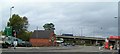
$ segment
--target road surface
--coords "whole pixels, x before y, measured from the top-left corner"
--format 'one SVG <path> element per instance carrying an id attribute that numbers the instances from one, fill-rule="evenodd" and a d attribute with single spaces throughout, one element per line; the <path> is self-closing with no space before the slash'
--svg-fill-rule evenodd
<path id="1" fill-rule="evenodd" d="M 3 53 L 1 54 L 81 54 L 79 53 L 84 54 L 117 54 L 117 50 L 107 50 L 105 49 L 99 50 L 99 47 L 93 46 L 66 46 L 68 47 L 65 46 L 61 47 L 21 47 L 23 48 L 19 47 L 16 49 L 11 48 L 3 49 L 2 50 Z"/>

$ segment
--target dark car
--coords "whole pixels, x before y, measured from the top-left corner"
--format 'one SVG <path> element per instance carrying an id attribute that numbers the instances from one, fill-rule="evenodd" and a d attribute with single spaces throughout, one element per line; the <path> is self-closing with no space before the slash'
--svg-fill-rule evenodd
<path id="1" fill-rule="evenodd" d="M 67 43 L 64 43 L 64 46 L 67 46 Z"/>
<path id="2" fill-rule="evenodd" d="M 8 44 L 10 43 L 5 42 L 6 43 L 2 43 L 2 48 L 7 48 L 12 45 Z"/>
<path id="3" fill-rule="evenodd" d="M 72 46 L 75 46 L 75 43 L 71 43 Z"/>
<path id="4" fill-rule="evenodd" d="M 24 41 L 22 43 L 22 47 L 32 47 L 32 44 L 30 42 Z"/>

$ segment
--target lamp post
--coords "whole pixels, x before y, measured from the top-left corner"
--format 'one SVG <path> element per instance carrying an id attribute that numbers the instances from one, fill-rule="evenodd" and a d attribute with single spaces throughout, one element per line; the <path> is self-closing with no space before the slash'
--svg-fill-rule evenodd
<path id="1" fill-rule="evenodd" d="M 118 45 L 119 47 L 118 42 L 120 41 L 116 40 L 115 41 L 115 45 L 114 49 L 119 49 L 119 48 Z M 114 19 L 118 19 L 118 17 L 114 17 Z M 118 36 L 120 35 L 115 35 Z"/>
<path id="2" fill-rule="evenodd" d="M 11 27 L 10 28 L 8 24 L 6 28 L 4 29 L 8 30 L 6 32 L 6 36 L 10 36 L 7 34 L 11 32 L 7 32 L 9 31 Z M 13 5 L 10 9 L 10 17 L 11 19 L 12 8 L 14 8 Z"/>
<path id="3" fill-rule="evenodd" d="M 14 7 L 13 5 L 10 9 L 10 17 L 11 19 L 12 10 Z"/>
<path id="4" fill-rule="evenodd" d="M 118 36 L 120 36 L 120 33 L 119 33 L 120 31 L 119 30 L 120 28 L 119 27 L 120 26 L 119 24 L 120 22 L 119 22 L 119 15 L 118 15 L 118 17 L 114 17 L 115 19 L 118 19 Z M 118 53 L 120 53 L 120 40 L 117 41 L 119 43 L 117 43 L 119 45 L 119 47 L 118 47 Z M 119 14 L 119 13 L 118 13 Z"/>
<path id="5" fill-rule="evenodd" d="M 14 34 L 14 38 L 15 36 L 14 40 L 13 45 L 14 43 L 14 48 L 15 50 L 17 45 L 16 34 L 16 30 L 13 30 Z M 10 18 L 12 18 L 11 14 L 12 16 L 12 10 L 14 7 L 13 5 L 10 9 Z"/>
<path id="6" fill-rule="evenodd" d="M 114 18 L 118 20 L 118 17 L 114 17 Z M 117 21 L 116 23 L 118 23 Z M 116 34 L 116 36 L 117 36 L 117 35 Z M 119 36 L 119 35 L 118 34 L 118 36 Z"/>

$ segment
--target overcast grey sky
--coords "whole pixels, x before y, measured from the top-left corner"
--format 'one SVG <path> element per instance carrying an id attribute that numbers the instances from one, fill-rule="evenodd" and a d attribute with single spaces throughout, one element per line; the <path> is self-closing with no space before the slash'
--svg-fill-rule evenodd
<path id="1" fill-rule="evenodd" d="M 81 28 L 82 30 L 82 34 L 85 36 L 90 36 L 103 37 L 107 37 L 111 35 L 117 35 L 118 32 L 116 31 L 118 30 L 117 19 L 113 18 L 116 16 L 117 16 L 118 10 L 118 4 L 117 0 L 105 0 L 108 2 L 97 2 L 93 0 L 92 1 L 92 2 L 83 1 L 77 2 L 52 2 L 54 1 L 50 2 L 44 2 L 31 0 L 29 1 L 13 0 L 7 1 L 9 0 L 2 0 L 0 4 L 2 8 L 1 10 L 0 8 L 0 14 L 1 22 L 0 20 L 2 27 L 1 25 L 0 30 L 3 30 L 10 16 L 10 7 L 14 6 L 14 9 L 12 10 L 12 14 L 19 14 L 20 16 L 24 16 L 28 17 L 28 18 L 30 25 L 28 29 L 30 31 L 32 31 L 36 29 L 38 25 L 39 29 L 43 29 L 43 27 L 42 27 L 45 23 L 49 23 L 50 22 L 54 24 L 55 24 L 55 33 L 57 34 L 68 33 L 72 33 L 77 36 L 81 35 Z M 102 26 L 102 30 L 101 28 Z"/>

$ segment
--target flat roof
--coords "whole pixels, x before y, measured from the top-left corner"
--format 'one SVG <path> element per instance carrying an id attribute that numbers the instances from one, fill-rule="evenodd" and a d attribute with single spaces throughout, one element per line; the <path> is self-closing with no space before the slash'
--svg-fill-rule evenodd
<path id="1" fill-rule="evenodd" d="M 66 36 L 56 35 L 56 37 L 63 38 L 73 38 L 84 39 L 97 40 L 105 40 L 105 38 L 103 38 L 91 37 L 79 36 Z"/>

